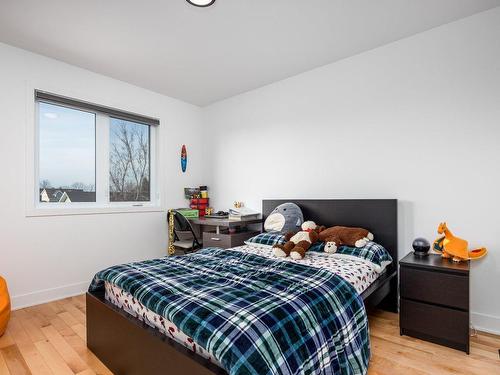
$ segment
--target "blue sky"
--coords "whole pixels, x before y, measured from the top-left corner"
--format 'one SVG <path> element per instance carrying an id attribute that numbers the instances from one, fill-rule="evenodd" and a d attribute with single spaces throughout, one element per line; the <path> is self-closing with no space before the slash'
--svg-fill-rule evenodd
<path id="1" fill-rule="evenodd" d="M 67 186 L 77 182 L 81 182 L 87 185 L 95 185 L 95 114 L 40 102 L 39 107 L 40 171 L 40 180 L 50 180 L 52 187 Z"/>

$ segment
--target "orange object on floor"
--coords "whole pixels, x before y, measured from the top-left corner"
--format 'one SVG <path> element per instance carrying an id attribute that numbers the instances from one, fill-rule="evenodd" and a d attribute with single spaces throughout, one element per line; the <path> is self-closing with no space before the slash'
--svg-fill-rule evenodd
<path id="1" fill-rule="evenodd" d="M 10 318 L 11 308 L 10 299 L 6 282 L 4 278 L 0 277 L 0 336 L 2 336 L 5 332 L 8 322 Z"/>

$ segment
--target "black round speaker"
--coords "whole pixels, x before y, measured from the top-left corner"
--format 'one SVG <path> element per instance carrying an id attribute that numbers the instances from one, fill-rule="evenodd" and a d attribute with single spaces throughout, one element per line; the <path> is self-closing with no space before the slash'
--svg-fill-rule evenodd
<path id="1" fill-rule="evenodd" d="M 423 256 L 427 256 L 430 249 L 430 244 L 428 240 L 424 238 L 417 238 L 413 241 L 412 246 L 414 250 L 415 255 Z"/>

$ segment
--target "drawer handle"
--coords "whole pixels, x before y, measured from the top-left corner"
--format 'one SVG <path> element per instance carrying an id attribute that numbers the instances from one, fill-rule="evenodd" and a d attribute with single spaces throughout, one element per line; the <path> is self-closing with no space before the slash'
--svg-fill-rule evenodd
<path id="1" fill-rule="evenodd" d="M 211 240 L 218 241 L 222 240 L 221 239 L 216 237 L 212 237 Z"/>

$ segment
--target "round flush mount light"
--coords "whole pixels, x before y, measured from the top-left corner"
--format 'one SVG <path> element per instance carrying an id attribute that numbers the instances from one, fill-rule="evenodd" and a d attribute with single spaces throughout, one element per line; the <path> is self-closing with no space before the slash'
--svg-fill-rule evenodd
<path id="1" fill-rule="evenodd" d="M 186 0 L 188 3 L 194 6 L 199 7 L 206 7 L 210 6 L 214 4 L 216 0 Z"/>

